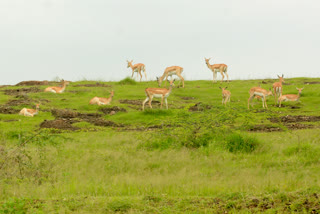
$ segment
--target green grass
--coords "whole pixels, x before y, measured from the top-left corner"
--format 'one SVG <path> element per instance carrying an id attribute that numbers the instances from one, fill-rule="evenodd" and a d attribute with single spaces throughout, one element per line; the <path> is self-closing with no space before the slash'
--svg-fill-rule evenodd
<path id="1" fill-rule="evenodd" d="M 28 98 L 37 101 L 42 101 L 39 115 L 29 118 L 14 114 L 0 114 L 0 213 L 168 213 L 248 213 L 252 212 L 287 213 L 309 213 L 313 210 L 319 210 L 320 160 L 320 146 L 319 121 L 295 123 L 313 125 L 312 129 L 291 130 L 283 123 L 270 122 L 269 118 L 278 118 L 288 115 L 307 115 L 319 116 L 320 84 L 305 85 L 304 82 L 320 82 L 320 79 L 311 78 L 284 79 L 291 85 L 284 85 L 284 93 L 296 93 L 296 87 L 304 87 L 300 102 L 285 102 L 282 108 L 275 106 L 273 97 L 268 97 L 269 110 L 262 110 L 261 101 L 254 100 L 252 110 L 247 109 L 248 92 L 251 87 L 259 85 L 262 80 L 238 80 L 227 83 L 213 83 L 209 81 L 185 81 L 185 88 L 174 88 L 168 99 L 169 110 L 160 110 L 158 104 L 153 104 L 153 108 L 141 112 L 142 102 L 145 98 L 144 90 L 148 87 L 157 87 L 157 82 L 133 82 L 129 78 L 119 82 L 103 82 L 112 87 L 83 87 L 78 84 L 96 84 L 91 81 L 72 82 L 63 94 L 41 93 L 29 93 Z M 82 113 L 100 113 L 100 106 L 88 105 L 90 99 L 95 96 L 108 97 L 111 89 L 116 91 L 111 105 L 125 108 L 128 112 L 118 112 L 114 115 L 102 115 L 103 119 L 112 121 L 123 125 L 122 127 L 110 127 L 96 126 L 86 120 L 74 121 L 73 126 L 81 128 L 75 131 L 48 129 L 39 130 L 39 125 L 45 120 L 54 120 L 51 109 L 66 109 Z M 221 104 L 222 97 L 220 87 L 227 86 L 231 93 L 231 101 L 226 107 Z M 3 90 L 17 88 L 13 87 L 0 88 L 0 106 L 16 97 L 2 94 Z M 263 130 L 255 132 L 247 131 L 258 126 L 270 128 L 280 127 L 284 131 L 270 132 Z M 199 102 L 204 111 L 189 111 L 189 108 Z M 12 107 L 16 109 L 33 107 L 34 102 Z M 139 105 L 120 103 L 120 100 L 136 100 Z M 264 80 L 269 84 L 260 84 L 264 88 L 270 88 L 275 80 Z M 43 90 L 47 86 L 36 86 Z"/>

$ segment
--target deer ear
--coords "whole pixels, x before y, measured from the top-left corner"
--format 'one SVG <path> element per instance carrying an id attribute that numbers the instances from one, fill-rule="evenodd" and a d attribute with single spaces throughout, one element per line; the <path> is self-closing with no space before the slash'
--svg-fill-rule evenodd
<path id="1" fill-rule="evenodd" d="M 282 77 L 284 77 L 284 74 L 282 74 Z"/>
<path id="2" fill-rule="evenodd" d="M 225 87 L 226 90 L 228 87 Z"/>
<path id="3" fill-rule="evenodd" d="M 278 76 L 277 74 L 278 78 L 280 78 L 279 74 Z"/>
<path id="4" fill-rule="evenodd" d="M 220 86 L 219 89 L 222 89 Z"/>

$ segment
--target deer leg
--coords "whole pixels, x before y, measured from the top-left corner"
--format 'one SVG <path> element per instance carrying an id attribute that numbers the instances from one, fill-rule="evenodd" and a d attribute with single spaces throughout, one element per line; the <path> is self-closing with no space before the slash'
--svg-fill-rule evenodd
<path id="1" fill-rule="evenodd" d="M 168 107 L 167 98 L 165 98 L 166 109 L 168 109 Z"/>
<path id="2" fill-rule="evenodd" d="M 164 96 L 162 96 L 161 103 L 161 108 L 160 106 L 161 110 L 163 105 Z"/>
<path id="3" fill-rule="evenodd" d="M 251 94 L 248 100 L 248 109 L 250 109 L 250 102 L 254 97 L 254 93 L 252 96 Z"/>
<path id="4" fill-rule="evenodd" d="M 153 98 L 151 95 L 149 98 L 149 103 L 148 103 L 151 109 L 152 109 L 151 103 Z"/>
<path id="5" fill-rule="evenodd" d="M 222 76 L 221 83 L 222 83 L 224 79 L 224 75 L 222 71 L 220 69 L 220 72 Z"/>
<path id="6" fill-rule="evenodd" d="M 229 82 L 229 77 L 227 71 L 225 71 L 225 73 L 227 77 L 227 81 Z"/>
<path id="7" fill-rule="evenodd" d="M 148 95 L 147 97 L 144 101 L 142 106 L 142 110 L 144 110 L 145 103 L 149 100 L 149 99 Z"/>

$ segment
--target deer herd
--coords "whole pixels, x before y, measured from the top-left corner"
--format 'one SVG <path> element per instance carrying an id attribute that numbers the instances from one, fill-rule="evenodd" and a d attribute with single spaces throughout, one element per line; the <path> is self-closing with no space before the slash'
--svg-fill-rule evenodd
<path id="1" fill-rule="evenodd" d="M 182 83 L 182 87 L 184 88 L 184 79 L 181 74 L 183 72 L 183 68 L 179 66 L 172 66 L 166 68 L 162 76 L 156 77 L 158 85 L 160 87 L 163 81 L 170 83 L 169 89 L 166 88 L 146 88 L 145 91 L 146 99 L 142 103 L 142 109 L 144 112 L 145 104 L 148 102 L 149 107 L 152 108 L 151 102 L 153 98 L 161 98 L 161 103 L 160 108 L 162 108 L 164 101 L 168 110 L 168 104 L 167 99 L 170 95 L 172 91 L 174 80 L 172 76 L 174 75 L 178 77 Z M 266 97 L 271 96 L 275 96 L 275 105 L 279 104 L 279 107 L 281 107 L 281 103 L 285 101 L 299 101 L 300 96 L 303 88 L 295 88 L 298 90 L 298 94 L 287 94 L 283 95 L 282 92 L 283 91 L 284 75 L 280 76 L 278 74 L 279 81 L 273 84 L 273 92 L 271 89 L 267 90 L 260 87 L 253 87 L 249 90 L 248 109 L 250 109 L 250 101 L 255 98 L 262 100 L 262 108 L 268 108 L 266 100 Z M 226 74 L 227 82 L 229 82 L 229 77 L 227 71 L 228 66 L 225 64 L 210 64 L 209 61 L 212 58 L 205 58 L 205 62 L 207 66 L 213 73 L 213 82 L 216 82 L 217 78 L 218 71 L 222 77 L 221 81 L 222 83 Z M 127 59 L 127 68 L 132 68 L 132 74 L 131 78 L 133 78 L 135 72 L 136 72 L 141 81 L 142 77 L 141 71 L 143 71 L 146 79 L 147 77 L 145 65 L 141 63 L 133 64 L 133 60 L 129 62 Z M 100 97 L 95 97 L 90 100 L 88 104 L 105 105 L 110 105 L 111 102 L 114 95 L 113 89 L 110 93 L 110 97 L 106 98 Z M 47 87 L 43 92 L 50 92 L 60 94 L 64 92 L 67 85 L 71 82 L 63 80 L 61 82 L 62 86 L 60 87 L 52 86 L 54 87 Z M 20 115 L 32 117 L 38 113 L 40 104 L 36 104 L 36 109 L 31 109 L 23 108 L 19 113 Z M 229 90 L 225 90 L 229 87 L 220 88 L 222 91 L 222 104 L 226 106 L 227 102 L 230 102 L 231 93 Z M 171 77 L 169 81 L 168 79 L 169 75 Z"/>

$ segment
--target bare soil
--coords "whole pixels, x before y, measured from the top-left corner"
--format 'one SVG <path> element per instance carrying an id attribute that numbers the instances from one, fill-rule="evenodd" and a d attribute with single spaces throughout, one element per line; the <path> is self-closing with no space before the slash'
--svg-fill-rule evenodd
<path id="1" fill-rule="evenodd" d="M 77 127 L 73 127 L 72 124 L 73 122 L 67 119 L 58 119 L 54 120 L 47 120 L 43 121 L 40 125 L 40 128 L 53 128 L 58 129 L 69 130 L 74 131 L 79 129 L 81 129 Z"/>
<path id="2" fill-rule="evenodd" d="M 48 85 L 49 83 L 49 81 L 45 80 L 43 81 L 24 81 L 20 82 L 14 86 L 26 86 L 41 85 Z M 50 82 L 50 84 L 53 83 L 57 83 L 55 82 Z"/>
<path id="3" fill-rule="evenodd" d="M 194 100 L 196 98 L 192 97 L 180 97 L 181 99 L 186 100 Z"/>
<path id="4" fill-rule="evenodd" d="M 29 93 L 37 93 L 42 91 L 42 90 L 36 87 L 29 87 L 31 88 L 27 88 L 13 89 L 8 89 L 4 90 L 4 94 L 14 96 L 21 95 Z"/>
<path id="5" fill-rule="evenodd" d="M 203 102 L 200 102 L 196 103 L 193 107 L 192 105 L 189 109 L 189 111 L 203 111 L 207 109 L 211 109 L 212 107 L 212 106 L 204 104 L 201 103 Z"/>
<path id="6" fill-rule="evenodd" d="M 320 116 L 315 116 L 297 115 L 289 115 L 281 117 L 277 118 L 276 117 L 270 118 L 268 118 L 271 122 L 278 123 L 278 122 L 287 123 L 307 122 L 315 122 L 320 121 Z"/>
<path id="7" fill-rule="evenodd" d="M 279 127 L 274 127 L 269 125 L 259 124 L 257 125 L 256 125 L 253 127 L 249 129 L 249 131 L 256 132 L 269 132 L 284 131 Z"/>
<path id="8" fill-rule="evenodd" d="M 127 110 L 123 108 L 117 106 L 114 106 L 110 107 L 105 107 L 98 110 L 102 112 L 105 114 L 110 114 L 112 112 L 116 113 L 119 112 L 127 112 Z"/>
<path id="9" fill-rule="evenodd" d="M 305 82 L 303 83 L 307 85 L 312 84 L 320 84 L 320 82 L 314 81 L 316 82 Z"/>
<path id="10" fill-rule="evenodd" d="M 141 100 L 126 100 L 128 99 L 121 100 L 120 98 L 119 102 L 122 104 L 125 104 L 138 105 L 142 106 L 143 101 Z M 155 105 L 153 104 L 157 105 L 160 105 L 161 102 L 157 100 L 152 100 L 152 103 L 150 104 Z"/>
<path id="11" fill-rule="evenodd" d="M 0 106 L 0 113 L 3 114 L 15 114 L 19 113 L 20 110 L 13 109 L 12 107 L 4 105 Z"/>
<path id="12" fill-rule="evenodd" d="M 81 113 L 77 112 L 67 109 L 52 109 L 51 112 L 54 117 L 59 118 L 77 118 L 86 119 L 102 117 L 102 114 L 94 113 Z"/>

